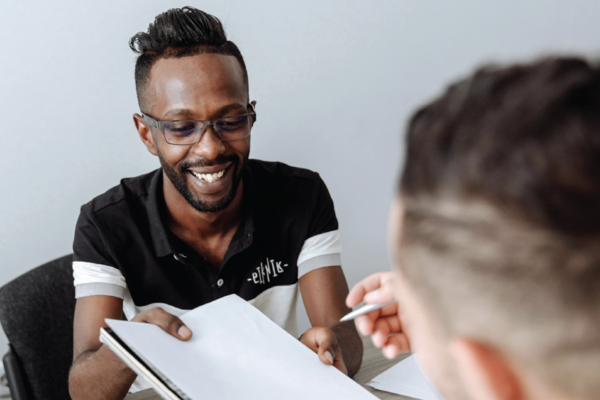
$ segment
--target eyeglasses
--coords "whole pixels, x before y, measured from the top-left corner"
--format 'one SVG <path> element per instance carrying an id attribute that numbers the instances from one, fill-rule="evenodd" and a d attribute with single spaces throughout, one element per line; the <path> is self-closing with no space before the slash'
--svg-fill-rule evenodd
<path id="1" fill-rule="evenodd" d="M 212 126 L 214 130 L 222 141 L 232 141 L 242 139 L 250 135 L 251 128 L 256 120 L 256 116 L 253 105 L 249 104 L 253 112 L 239 115 L 231 116 L 212 121 L 188 120 L 182 120 L 164 121 L 156 120 L 143 113 L 142 114 L 144 119 L 150 126 L 160 130 L 163 134 L 167 143 L 174 145 L 191 145 L 199 142 L 203 134 L 208 126 Z"/>

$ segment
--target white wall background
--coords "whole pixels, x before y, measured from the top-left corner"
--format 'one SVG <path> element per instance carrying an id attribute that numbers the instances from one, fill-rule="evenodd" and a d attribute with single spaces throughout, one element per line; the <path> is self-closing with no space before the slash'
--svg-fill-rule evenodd
<path id="1" fill-rule="evenodd" d="M 437 94 L 449 81 L 466 74 L 483 61 L 523 59 L 553 51 L 593 54 L 600 48 L 600 3 L 589 0 L 536 0 L 470 1 L 384 0 L 370 1 L 336 0 L 281 1 L 273 0 L 210 0 L 202 1 L 130 0 L 80 1 L 0 0 L 0 286 L 37 265 L 71 252 L 74 225 L 81 205 L 119 182 L 121 178 L 139 175 L 157 167 L 159 162 L 144 149 L 134 130 L 131 116 L 137 109 L 133 77 L 135 55 L 128 49 L 127 40 L 136 32 L 145 30 L 156 14 L 173 7 L 191 4 L 221 18 L 231 40 L 237 43 L 245 57 L 249 73 L 251 98 L 258 100 L 258 122 L 253 131 L 251 157 L 279 161 L 320 171 L 334 199 L 343 235 L 345 272 L 351 286 L 370 273 L 389 268 L 385 242 L 386 215 L 402 155 L 401 134 L 406 119 L 415 106 Z M 6 350 L 6 339 L 0 336 L 0 354 Z"/>

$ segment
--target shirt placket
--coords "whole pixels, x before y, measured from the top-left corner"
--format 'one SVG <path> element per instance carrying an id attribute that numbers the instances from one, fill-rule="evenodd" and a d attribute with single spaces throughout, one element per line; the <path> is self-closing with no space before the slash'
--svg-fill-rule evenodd
<path id="1" fill-rule="evenodd" d="M 217 299 L 233 293 L 232 289 L 234 286 L 230 281 L 234 275 L 229 272 L 236 268 L 236 264 L 234 256 L 240 253 L 249 247 L 252 242 L 253 234 L 246 229 L 243 234 L 234 238 L 231 244 L 232 248 L 226 253 L 223 264 L 220 270 L 218 271 L 216 279 L 214 282 L 213 287 L 214 298 Z"/>

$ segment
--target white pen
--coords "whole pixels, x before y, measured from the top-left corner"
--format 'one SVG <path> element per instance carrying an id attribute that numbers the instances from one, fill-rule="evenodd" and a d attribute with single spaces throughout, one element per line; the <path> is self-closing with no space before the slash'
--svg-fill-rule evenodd
<path id="1" fill-rule="evenodd" d="M 340 322 L 348 321 L 354 319 L 359 316 L 363 315 L 375 310 L 380 309 L 396 302 L 396 301 L 380 304 L 367 304 L 363 306 L 358 309 L 351 312 L 343 317 Z"/>

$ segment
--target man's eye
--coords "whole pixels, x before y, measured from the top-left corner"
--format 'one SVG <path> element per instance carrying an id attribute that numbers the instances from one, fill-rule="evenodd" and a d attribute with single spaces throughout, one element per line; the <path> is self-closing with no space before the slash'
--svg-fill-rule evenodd
<path id="1" fill-rule="evenodd" d="M 185 136 L 193 134 L 195 130 L 195 125 L 193 124 L 187 123 L 185 124 L 173 124 L 169 126 L 165 126 L 165 130 L 167 130 L 172 134 L 179 136 Z"/>
<path id="2" fill-rule="evenodd" d="M 245 125 L 247 119 L 246 115 L 242 117 L 237 117 L 229 118 L 218 121 L 217 125 L 219 129 L 223 129 L 228 130 L 237 129 Z"/>

